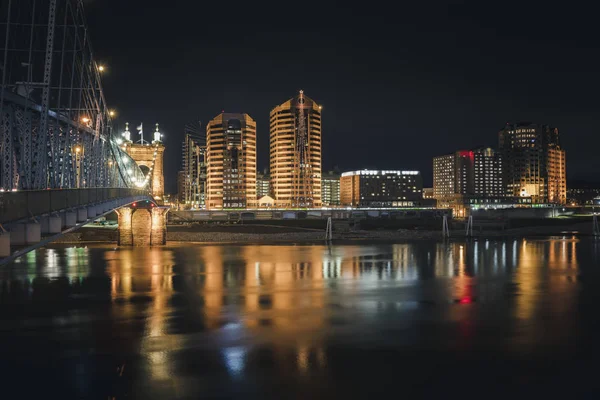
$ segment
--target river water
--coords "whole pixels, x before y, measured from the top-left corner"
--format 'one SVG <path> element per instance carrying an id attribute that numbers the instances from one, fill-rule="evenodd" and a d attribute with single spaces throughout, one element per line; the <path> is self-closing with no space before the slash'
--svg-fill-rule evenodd
<path id="1" fill-rule="evenodd" d="M 173 245 L 159 248 L 57 247 L 34 251 L 0 270 L 0 392 L 3 398 L 96 398 L 100 399 L 243 398 L 305 399 L 322 398 L 373 398 L 504 397 L 545 397 L 599 398 L 600 384 L 597 374 L 600 351 L 600 241 L 568 236 L 551 238 L 438 242 L 418 241 L 400 244 L 298 245 Z"/>

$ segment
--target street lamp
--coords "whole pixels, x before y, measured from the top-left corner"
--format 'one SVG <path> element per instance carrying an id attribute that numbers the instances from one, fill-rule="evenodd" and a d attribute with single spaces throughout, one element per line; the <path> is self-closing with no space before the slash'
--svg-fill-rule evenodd
<path id="1" fill-rule="evenodd" d="M 98 68 L 99 72 L 103 72 L 105 71 L 105 67 L 103 65 L 99 65 Z"/>
<path id="2" fill-rule="evenodd" d="M 76 188 L 80 188 L 81 180 L 81 164 L 83 153 L 83 147 L 80 145 L 74 145 L 73 149 L 75 153 L 74 162 L 76 184 Z"/>

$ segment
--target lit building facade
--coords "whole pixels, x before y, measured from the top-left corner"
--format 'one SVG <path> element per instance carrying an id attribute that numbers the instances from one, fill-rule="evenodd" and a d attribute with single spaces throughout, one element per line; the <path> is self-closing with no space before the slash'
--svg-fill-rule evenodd
<path id="1" fill-rule="evenodd" d="M 185 197 L 185 174 L 183 170 L 179 171 L 178 170 L 177 179 L 177 189 L 178 187 L 177 196 L 177 202 L 182 206 L 184 205 Z"/>
<path id="2" fill-rule="evenodd" d="M 508 194 L 515 197 L 519 196 L 532 198 L 533 203 L 544 204 L 550 203 L 557 204 L 566 204 L 566 164 L 565 151 L 561 148 L 558 129 L 545 125 L 526 123 L 508 124 L 499 132 L 499 148 L 505 158 L 505 176 Z"/>
<path id="3" fill-rule="evenodd" d="M 455 176 L 455 154 L 433 157 L 433 195 L 436 200 L 456 193 Z"/>
<path id="4" fill-rule="evenodd" d="M 257 174 L 256 183 L 257 199 L 260 199 L 265 196 L 271 196 L 271 188 L 270 175 L 265 172 Z"/>
<path id="5" fill-rule="evenodd" d="M 205 209 L 207 168 L 206 157 L 206 137 L 190 132 L 186 131 L 185 138 L 182 145 L 183 186 L 183 191 L 181 200 L 181 204 L 184 208 L 199 209 Z"/>
<path id="6" fill-rule="evenodd" d="M 586 182 L 573 182 L 567 190 L 567 204 L 575 206 L 590 205 L 594 205 L 594 199 L 600 197 L 600 184 L 594 184 Z"/>
<path id="7" fill-rule="evenodd" d="M 206 130 L 207 134 L 207 147 L 206 154 L 207 172 L 206 209 L 222 209 L 256 207 L 256 122 L 247 114 L 222 113 L 208 123 Z"/>
<path id="8" fill-rule="evenodd" d="M 504 179 L 504 173 L 503 158 L 501 153 L 491 148 L 481 148 L 473 151 L 474 164 L 473 165 L 473 192 L 475 196 L 482 197 L 506 197 L 507 191 Z"/>
<path id="9" fill-rule="evenodd" d="M 490 201 L 497 203 L 503 202 L 507 194 L 504 178 L 503 155 L 491 148 L 480 148 L 472 150 L 463 150 L 443 156 L 433 158 L 433 196 L 437 201 L 439 207 L 452 208 L 457 216 L 465 216 L 465 207 L 472 203 L 477 204 Z"/>
<path id="10" fill-rule="evenodd" d="M 433 162 L 434 177 L 433 184 L 433 197 L 437 199 L 457 195 L 468 195 L 482 197 L 502 197 L 507 195 L 504 181 L 502 154 L 490 148 L 481 148 L 473 150 L 459 151 L 445 156 L 434 157 Z"/>
<path id="11" fill-rule="evenodd" d="M 321 115 L 322 107 L 306 96 L 301 90 L 298 95 L 273 109 L 270 114 L 270 169 L 273 193 L 277 207 L 306 208 L 321 207 Z"/>
<path id="12" fill-rule="evenodd" d="M 321 193 L 322 205 L 325 207 L 336 206 L 340 206 L 340 175 L 330 170 L 330 172 L 322 174 L 321 185 Z"/>
<path id="13" fill-rule="evenodd" d="M 422 205 L 423 193 L 422 178 L 419 171 L 395 171 L 362 170 L 356 171 L 345 172 L 341 174 L 340 183 L 341 206 L 362 207 L 412 207 Z"/>

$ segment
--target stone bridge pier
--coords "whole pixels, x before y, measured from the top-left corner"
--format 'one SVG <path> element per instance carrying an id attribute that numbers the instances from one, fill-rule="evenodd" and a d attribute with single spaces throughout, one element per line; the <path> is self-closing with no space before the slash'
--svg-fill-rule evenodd
<path id="1" fill-rule="evenodd" d="M 139 208 L 127 206 L 118 209 L 118 244 L 122 246 L 131 246 L 140 247 L 166 244 L 166 215 L 169 209 L 168 207 L 159 207 Z"/>

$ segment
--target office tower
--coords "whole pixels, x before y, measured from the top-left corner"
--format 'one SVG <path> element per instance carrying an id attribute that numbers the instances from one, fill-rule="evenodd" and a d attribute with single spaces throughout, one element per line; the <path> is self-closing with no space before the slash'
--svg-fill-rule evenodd
<path id="1" fill-rule="evenodd" d="M 336 206 L 340 206 L 340 174 L 333 171 L 330 171 L 322 174 L 321 185 L 321 197 L 323 207 Z"/>
<path id="2" fill-rule="evenodd" d="M 450 154 L 433 158 L 433 197 L 438 200 L 457 195 L 465 195 L 479 197 L 506 197 L 506 189 L 504 184 L 502 155 L 490 148 L 480 148 L 475 150 L 460 151 Z"/>
<path id="3" fill-rule="evenodd" d="M 301 90 L 298 95 L 273 109 L 270 114 L 270 168 L 273 194 L 278 207 L 297 207 L 302 208 L 321 207 L 321 113 L 322 107 L 306 96 Z"/>
<path id="4" fill-rule="evenodd" d="M 420 205 L 423 197 L 422 192 L 423 187 L 421 175 L 419 171 L 393 171 L 362 170 L 358 171 L 351 171 L 342 173 L 340 181 L 340 189 L 341 205 L 345 206 L 362 207 L 412 207 Z"/>
<path id="5" fill-rule="evenodd" d="M 526 197 L 531 196 L 533 203 L 543 203 L 566 204 L 566 172 L 565 151 L 561 148 L 558 129 L 550 126 L 525 122 L 526 123 L 508 124 L 499 132 L 499 148 L 505 159 L 505 178 L 509 195 Z"/>
<path id="6" fill-rule="evenodd" d="M 504 168 L 503 163 L 503 158 L 501 153 L 491 148 L 483 148 L 472 151 L 474 155 L 473 178 L 474 182 L 473 187 L 473 192 L 475 196 L 500 198 L 507 195 L 503 172 Z"/>
<path id="7" fill-rule="evenodd" d="M 182 169 L 181 171 L 178 171 L 177 178 L 177 201 L 180 207 L 180 208 L 184 208 L 185 202 L 185 173 Z"/>
<path id="8" fill-rule="evenodd" d="M 185 130 L 185 136 L 182 145 L 183 188 L 183 192 L 181 202 L 185 208 L 200 209 L 205 209 L 206 191 L 206 175 L 207 171 L 206 158 L 206 137 L 200 131 L 200 125 L 186 125 Z"/>
<path id="9" fill-rule="evenodd" d="M 256 206 L 256 122 L 247 114 L 221 113 L 208 123 L 206 130 L 207 134 L 207 148 L 206 152 L 207 174 L 207 209 L 247 208 Z"/>
<path id="10" fill-rule="evenodd" d="M 453 195 L 456 191 L 456 185 L 455 178 L 456 174 L 455 169 L 455 154 L 433 157 L 433 195 L 436 200 L 447 196 Z"/>
<path id="11" fill-rule="evenodd" d="M 270 175 L 265 171 L 257 174 L 256 183 L 257 196 L 257 200 L 265 196 L 271 196 L 271 188 Z"/>

